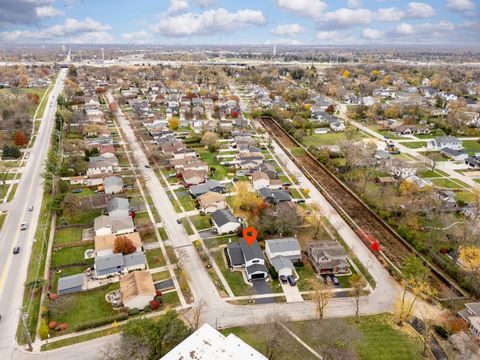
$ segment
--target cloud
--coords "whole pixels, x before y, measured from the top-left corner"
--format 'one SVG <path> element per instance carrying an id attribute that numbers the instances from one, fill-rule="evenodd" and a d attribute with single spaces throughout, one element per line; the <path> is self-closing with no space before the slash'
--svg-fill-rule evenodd
<path id="1" fill-rule="evenodd" d="M 194 0 L 195 3 L 199 6 L 203 8 L 207 8 L 216 3 L 218 1 L 216 0 Z"/>
<path id="2" fill-rule="evenodd" d="M 324 15 L 322 20 L 323 26 L 336 26 L 349 27 L 357 25 L 365 25 L 370 23 L 373 18 L 373 14 L 370 10 L 366 9 L 352 9 L 342 8 L 335 11 L 329 12 Z"/>
<path id="3" fill-rule="evenodd" d="M 365 28 L 362 32 L 362 37 L 368 40 L 377 40 L 383 38 L 385 32 L 374 29 L 369 28 Z"/>
<path id="4" fill-rule="evenodd" d="M 220 8 L 205 11 L 202 13 L 184 13 L 174 16 L 162 18 L 157 24 L 151 26 L 151 30 L 156 33 L 166 37 L 206 36 L 221 33 L 233 32 L 253 25 L 258 26 L 266 24 L 266 18 L 261 11 L 247 9 L 230 12 L 224 9 Z"/>
<path id="5" fill-rule="evenodd" d="M 421 39 L 426 40 L 433 40 L 434 38 L 452 31 L 455 30 L 455 25 L 447 21 L 444 20 L 437 23 L 425 23 L 416 25 L 412 25 L 404 22 L 396 26 L 394 30 L 389 33 L 394 37 L 410 37 L 416 41 Z"/>
<path id="6" fill-rule="evenodd" d="M 323 14 L 323 10 L 327 7 L 326 3 L 320 0 L 275 0 L 278 7 L 286 10 L 298 16 L 309 18 L 317 19 L 317 20 L 321 18 Z"/>
<path id="7" fill-rule="evenodd" d="M 141 31 L 128 33 L 124 33 L 121 35 L 121 39 L 126 43 L 131 44 L 146 44 L 151 43 L 153 39 L 151 33 L 143 30 Z"/>
<path id="8" fill-rule="evenodd" d="M 57 9 L 50 6 L 43 6 L 41 7 L 37 7 L 36 10 L 36 14 L 40 17 L 45 17 L 50 18 L 57 17 L 61 16 L 65 14 L 63 11 Z"/>
<path id="9" fill-rule="evenodd" d="M 169 8 L 166 10 L 166 14 L 171 15 L 179 13 L 186 11 L 189 7 L 189 5 L 187 1 L 185 0 L 171 0 Z"/>
<path id="10" fill-rule="evenodd" d="M 29 25 L 38 23 L 42 21 L 42 16 L 39 15 L 37 9 L 42 8 L 49 7 L 54 0 L 0 0 L 0 25 L 11 24 L 22 24 Z"/>
<path id="11" fill-rule="evenodd" d="M 474 10 L 476 6 L 473 0 L 447 0 L 446 7 L 446 8 L 455 12 L 468 12 Z"/>
<path id="12" fill-rule="evenodd" d="M 294 37 L 300 33 L 305 30 L 299 25 L 297 24 L 291 24 L 287 25 L 280 25 L 273 29 L 272 29 L 271 33 L 276 36 L 281 36 Z"/>
<path id="13" fill-rule="evenodd" d="M 360 0 L 347 0 L 347 5 L 351 8 L 359 8 L 361 5 L 362 1 Z"/>
<path id="14" fill-rule="evenodd" d="M 335 42 L 340 40 L 344 37 L 343 36 L 339 31 L 321 31 L 317 33 L 316 38 L 321 41 L 326 41 L 330 42 L 335 41 Z"/>
<path id="15" fill-rule="evenodd" d="M 425 18 L 430 17 L 436 15 L 435 11 L 429 4 L 416 2 L 410 2 L 407 7 L 406 13 L 407 17 L 412 18 Z"/>
<path id="16" fill-rule="evenodd" d="M 24 43 L 40 41 L 49 42 L 77 42 L 88 43 L 90 40 L 95 43 L 106 42 L 112 42 L 113 39 L 108 32 L 111 28 L 109 25 L 101 23 L 90 18 L 86 18 L 82 20 L 67 18 L 63 24 L 58 24 L 38 31 L 18 30 L 7 32 L 0 32 L 0 41 L 8 43 L 17 42 Z"/>
<path id="17" fill-rule="evenodd" d="M 398 25 L 397 25 L 395 29 L 395 32 L 400 35 L 409 35 L 414 34 L 414 27 L 411 25 L 407 23 L 402 23 Z"/>
<path id="18" fill-rule="evenodd" d="M 267 40 L 266 44 L 271 45 L 280 45 L 289 46 L 302 45 L 303 43 L 297 39 L 287 38 L 278 38 L 280 39 L 268 40 Z"/>
<path id="19" fill-rule="evenodd" d="M 376 21 L 389 22 L 395 22 L 400 20 L 404 18 L 405 16 L 405 12 L 399 9 L 394 7 L 389 7 L 391 8 L 381 8 L 376 11 L 374 16 Z"/>

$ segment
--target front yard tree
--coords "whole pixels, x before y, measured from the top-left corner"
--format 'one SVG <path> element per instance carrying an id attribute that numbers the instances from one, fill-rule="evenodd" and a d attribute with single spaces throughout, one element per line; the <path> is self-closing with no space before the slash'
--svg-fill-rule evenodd
<path id="1" fill-rule="evenodd" d="M 313 301 L 315 305 L 316 309 L 317 318 L 322 320 L 324 316 L 325 309 L 330 300 L 333 296 L 333 291 L 332 293 L 333 286 L 315 278 L 310 280 L 310 286 L 313 291 Z"/>
<path id="2" fill-rule="evenodd" d="M 209 131 L 208 131 L 203 134 L 202 139 L 202 144 L 207 147 L 209 151 L 213 153 L 217 152 L 219 148 L 218 135 L 213 132 Z"/>
<path id="3" fill-rule="evenodd" d="M 79 203 L 77 197 L 76 198 L 74 194 L 68 193 L 63 200 L 62 206 L 63 210 L 63 215 L 72 222 L 78 215 L 79 213 Z"/>
<path id="4" fill-rule="evenodd" d="M 283 359 L 285 355 L 292 351 L 289 345 L 291 340 L 291 336 L 287 332 L 285 328 L 289 320 L 287 315 L 277 313 L 277 314 L 269 316 L 265 318 L 264 324 L 253 327 L 252 332 L 256 334 L 258 339 L 262 339 L 260 345 L 262 349 L 262 353 L 266 356 L 268 360 L 278 360 Z"/>
<path id="5" fill-rule="evenodd" d="M 180 125 L 180 121 L 178 117 L 171 117 L 168 121 L 169 128 L 173 131 L 178 129 Z"/>
<path id="6" fill-rule="evenodd" d="M 432 173 L 434 171 L 438 163 L 438 162 L 442 160 L 442 158 L 441 154 L 436 152 L 432 152 L 427 155 L 427 157 L 430 161 L 431 169 Z"/>
<path id="7" fill-rule="evenodd" d="M 17 130 L 15 134 L 14 143 L 18 146 L 23 147 L 28 144 L 28 140 L 25 134 L 21 131 Z"/>
<path id="8" fill-rule="evenodd" d="M 121 253 L 125 255 L 133 253 L 136 251 L 136 248 L 128 237 L 124 236 L 119 236 L 115 238 L 113 252 L 116 253 Z"/>
<path id="9" fill-rule="evenodd" d="M 365 290 L 364 289 L 367 284 L 364 278 L 361 276 L 357 274 L 353 274 L 351 277 L 351 282 L 352 294 L 354 298 L 355 306 L 355 319 L 356 323 L 359 323 L 360 319 L 359 318 L 359 305 L 360 297 L 365 294 Z"/>
<path id="10" fill-rule="evenodd" d="M 234 209 L 239 210 L 250 212 L 259 205 L 262 201 L 256 193 L 249 190 L 249 183 L 245 181 L 241 181 L 234 184 L 234 190 L 235 194 L 232 200 L 232 205 Z"/>

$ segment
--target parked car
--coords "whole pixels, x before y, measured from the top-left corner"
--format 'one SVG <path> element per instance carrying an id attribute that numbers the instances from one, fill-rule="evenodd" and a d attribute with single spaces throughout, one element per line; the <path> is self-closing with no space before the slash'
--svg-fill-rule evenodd
<path id="1" fill-rule="evenodd" d="M 20 252 L 20 248 L 21 247 L 18 246 L 14 247 L 13 252 L 13 254 L 18 254 Z"/>
<path id="2" fill-rule="evenodd" d="M 20 229 L 22 230 L 26 230 L 28 228 L 28 224 L 27 222 L 23 222 L 22 224 L 21 222 Z"/>
<path id="3" fill-rule="evenodd" d="M 327 283 L 331 284 L 333 281 L 331 276 L 329 275 L 324 275 L 324 278 Z"/>
<path id="4" fill-rule="evenodd" d="M 34 206 L 33 205 L 28 207 L 28 211 L 30 211 L 30 212 L 34 210 Z"/>
<path id="5" fill-rule="evenodd" d="M 288 281 L 286 276 L 285 275 L 281 275 L 279 278 L 279 280 L 280 280 L 282 284 L 287 284 Z"/>
<path id="6" fill-rule="evenodd" d="M 291 286 L 295 286 L 297 283 L 295 278 L 291 275 L 290 275 L 286 277 L 288 278 L 287 279 L 289 283 Z"/>
<path id="7" fill-rule="evenodd" d="M 337 277 L 333 275 L 332 278 L 333 283 L 336 287 L 337 286 L 340 284 L 338 279 Z"/>
<path id="8" fill-rule="evenodd" d="M 146 168 L 150 169 L 152 167 L 149 165 L 145 165 L 145 169 Z"/>
<path id="9" fill-rule="evenodd" d="M 73 193 L 80 193 L 84 190 L 82 189 L 74 189 L 70 191 Z"/>

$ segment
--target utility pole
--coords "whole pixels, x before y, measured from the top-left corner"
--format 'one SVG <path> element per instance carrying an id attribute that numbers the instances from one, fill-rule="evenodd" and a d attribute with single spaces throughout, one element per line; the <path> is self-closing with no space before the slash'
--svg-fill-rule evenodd
<path id="1" fill-rule="evenodd" d="M 22 310 L 21 313 L 21 318 L 24 331 L 24 334 L 28 344 L 29 350 L 32 351 L 33 349 L 30 333 L 29 333 L 25 318 L 26 318 L 27 313 L 26 315 Z"/>

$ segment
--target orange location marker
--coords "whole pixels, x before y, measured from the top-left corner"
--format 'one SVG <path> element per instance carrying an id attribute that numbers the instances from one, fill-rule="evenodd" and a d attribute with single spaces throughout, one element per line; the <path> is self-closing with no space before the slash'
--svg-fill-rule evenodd
<path id="1" fill-rule="evenodd" d="M 251 227 L 248 227 L 243 230 L 243 236 L 247 243 L 247 244 L 251 246 L 256 239 L 257 237 L 257 232 L 255 228 Z"/>

